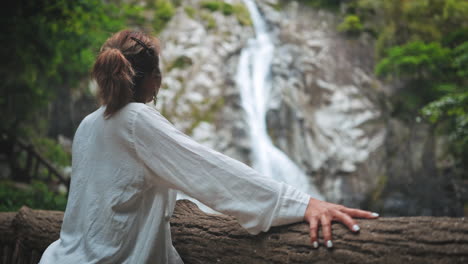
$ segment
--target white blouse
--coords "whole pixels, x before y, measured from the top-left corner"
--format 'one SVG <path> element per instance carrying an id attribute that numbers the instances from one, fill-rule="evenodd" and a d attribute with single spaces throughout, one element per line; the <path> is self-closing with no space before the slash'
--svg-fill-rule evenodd
<path id="1" fill-rule="evenodd" d="M 181 191 L 219 212 L 234 216 L 242 227 L 252 234 L 268 231 L 270 227 L 302 221 L 310 196 L 284 183 L 278 182 L 266 177 L 244 164 L 198 143 L 178 130 L 156 110 L 142 103 L 130 103 L 108 120 L 103 118 L 105 107 L 101 107 L 82 121 L 75 134 L 72 150 L 72 176 L 70 191 L 59 239 L 51 244 L 43 254 L 40 263 L 81 263 L 183 263 L 172 244 L 169 221 L 175 206 L 177 190 Z"/>

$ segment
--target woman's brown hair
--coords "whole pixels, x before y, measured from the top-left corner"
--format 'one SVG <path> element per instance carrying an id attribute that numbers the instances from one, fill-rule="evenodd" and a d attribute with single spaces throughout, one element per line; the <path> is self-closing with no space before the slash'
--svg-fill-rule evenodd
<path id="1" fill-rule="evenodd" d="M 98 98 L 101 105 L 106 105 L 106 109 L 104 114 L 106 119 L 110 117 L 127 104 L 132 101 L 146 103 L 146 94 L 142 86 L 144 77 L 152 74 L 160 80 L 161 76 L 159 66 L 159 57 L 160 49 L 159 42 L 156 38 L 142 32 L 123 30 L 116 33 L 107 40 L 102 47 L 92 70 L 92 77 L 96 80 L 98 87 Z"/>

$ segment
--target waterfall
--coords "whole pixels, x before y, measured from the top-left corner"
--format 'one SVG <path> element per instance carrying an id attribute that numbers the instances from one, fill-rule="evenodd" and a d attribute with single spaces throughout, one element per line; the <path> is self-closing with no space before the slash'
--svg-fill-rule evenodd
<path id="1" fill-rule="evenodd" d="M 246 47 L 242 50 L 238 66 L 236 78 L 236 83 L 240 90 L 242 104 L 245 114 L 245 119 L 251 139 L 253 168 L 262 174 L 275 180 L 284 182 L 295 187 L 317 199 L 323 199 L 323 197 L 312 183 L 310 178 L 286 155 L 279 149 L 273 145 L 272 141 L 267 132 L 266 121 L 266 113 L 268 109 L 267 103 L 270 99 L 271 86 L 270 75 L 271 64 L 274 52 L 274 46 L 272 42 L 265 22 L 261 16 L 255 2 L 251 0 L 243 0 L 249 11 L 254 25 L 255 33 L 255 37 L 249 40 Z"/>
<path id="2" fill-rule="evenodd" d="M 286 155 L 282 151 L 275 147 L 267 133 L 266 120 L 266 113 L 268 109 L 267 103 L 270 98 L 271 83 L 270 80 L 270 71 L 274 50 L 274 46 L 267 30 L 267 26 L 260 14 L 253 0 L 243 0 L 249 11 L 254 25 L 255 33 L 255 37 L 248 40 L 246 47 L 241 52 L 237 72 L 235 77 L 237 86 L 240 90 L 242 104 L 245 114 L 244 118 L 250 135 L 251 143 L 253 168 L 265 176 L 291 185 L 315 198 L 323 200 L 323 197 L 312 183 L 310 178 Z M 197 200 L 179 192 L 176 199 L 188 199 L 195 203 L 201 210 L 207 213 L 218 213 Z"/>

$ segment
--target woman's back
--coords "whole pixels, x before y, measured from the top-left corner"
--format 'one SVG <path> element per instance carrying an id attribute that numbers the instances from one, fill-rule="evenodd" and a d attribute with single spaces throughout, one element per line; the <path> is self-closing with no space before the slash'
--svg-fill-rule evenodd
<path id="1" fill-rule="evenodd" d="M 175 191 L 156 183 L 145 171 L 135 151 L 132 136 L 132 124 L 137 113 L 145 105 L 140 103 L 130 103 L 108 120 L 104 119 L 104 106 L 98 109 L 83 120 L 76 133 L 73 144 L 73 166 L 70 193 L 60 237 L 44 254 L 41 263 L 145 263 L 150 260 L 154 263 L 176 263 L 178 257 L 172 247 L 169 226 L 170 210 L 175 200 Z"/>

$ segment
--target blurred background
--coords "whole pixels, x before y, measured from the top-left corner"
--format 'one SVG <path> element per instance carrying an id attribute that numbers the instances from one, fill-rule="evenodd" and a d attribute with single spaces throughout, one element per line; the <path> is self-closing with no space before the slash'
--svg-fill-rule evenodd
<path id="1" fill-rule="evenodd" d="M 100 47 L 111 34 L 125 28 L 145 31 L 158 36 L 162 44 L 161 61 L 163 84 L 155 107 L 178 128 L 199 142 L 251 166 L 265 175 L 291 184 L 310 194 L 328 201 L 375 211 L 384 216 L 468 216 L 468 0 L 306 0 L 296 1 L 274 0 L 120 0 L 55 0 L 33 1 L 19 0 L 2 9 L 1 59 L 0 211 L 16 211 L 23 205 L 38 209 L 65 210 L 71 169 L 71 147 L 74 133 L 83 118 L 98 107 L 95 95 L 97 88 L 89 73 Z"/>

